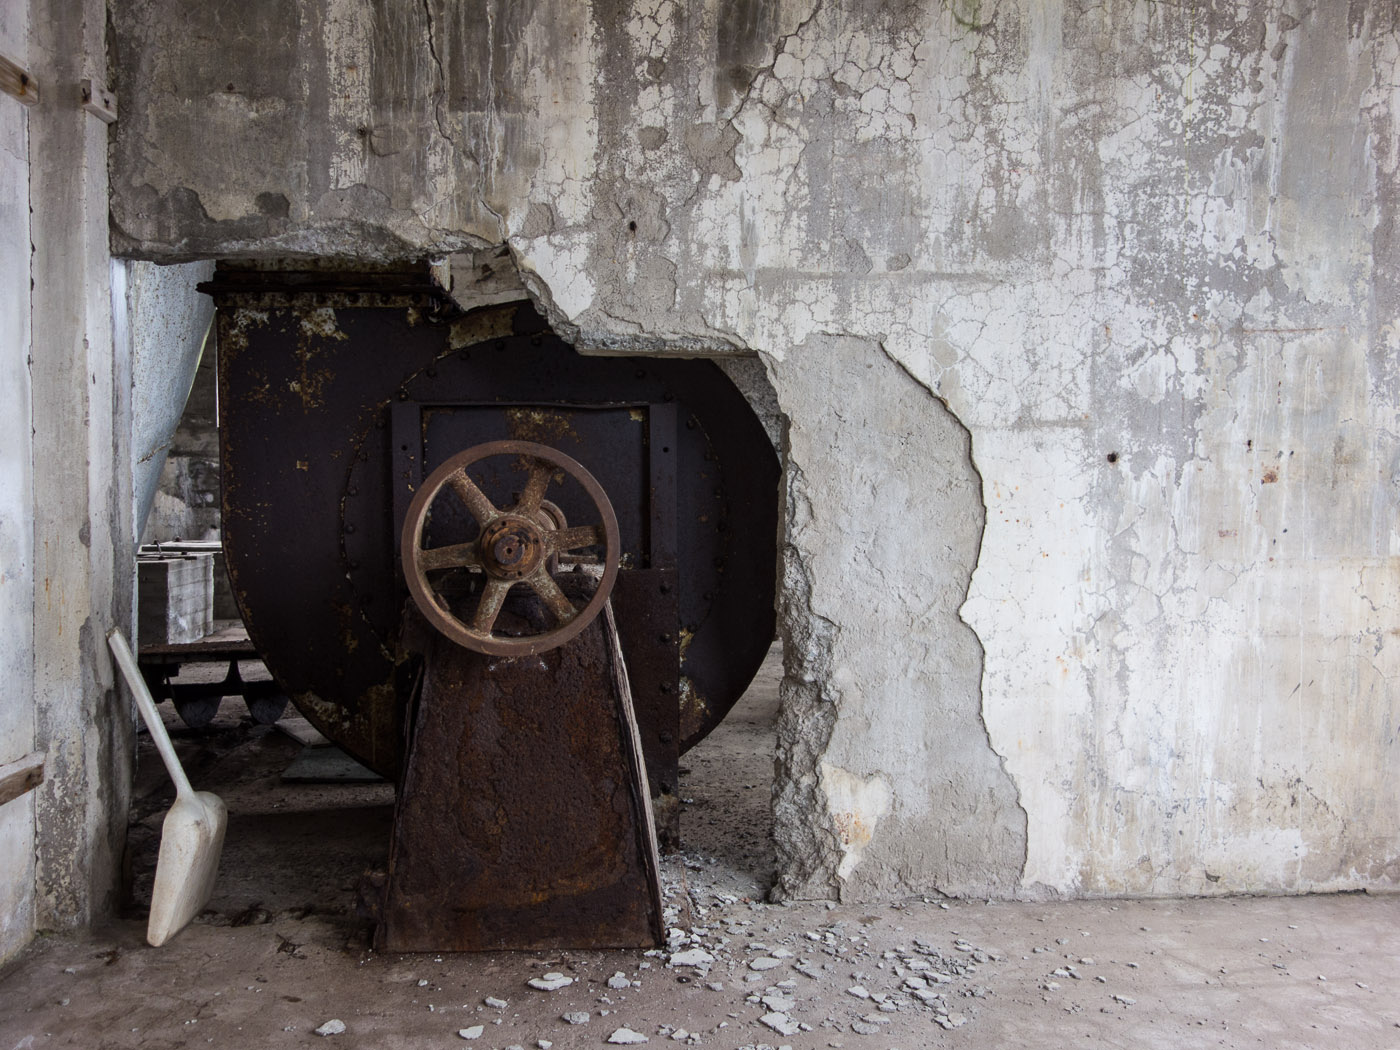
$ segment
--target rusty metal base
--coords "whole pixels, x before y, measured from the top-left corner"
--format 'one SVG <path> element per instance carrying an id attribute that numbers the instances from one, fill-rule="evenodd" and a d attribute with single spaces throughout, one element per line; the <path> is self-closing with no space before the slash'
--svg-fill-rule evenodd
<path id="1" fill-rule="evenodd" d="M 439 637 L 426 644 L 426 662 L 407 761 L 396 808 L 388 878 L 376 945 L 388 951 L 462 951 L 509 949 L 650 947 L 660 944 L 663 932 L 655 834 L 632 702 L 610 607 L 583 632 L 562 647 L 535 656 L 508 658 L 479 655 Z"/>

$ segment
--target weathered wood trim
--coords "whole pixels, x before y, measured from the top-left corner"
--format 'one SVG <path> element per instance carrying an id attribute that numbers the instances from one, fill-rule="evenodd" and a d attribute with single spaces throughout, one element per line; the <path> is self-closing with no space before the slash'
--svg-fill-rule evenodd
<path id="1" fill-rule="evenodd" d="M 10 802 L 38 786 L 44 778 L 45 754 L 38 752 L 34 752 L 12 762 L 0 765 L 0 805 Z"/>
<path id="2" fill-rule="evenodd" d="M 39 87 L 37 82 L 27 70 L 0 54 L 0 92 L 11 95 L 27 106 L 35 105 L 39 100 Z"/>

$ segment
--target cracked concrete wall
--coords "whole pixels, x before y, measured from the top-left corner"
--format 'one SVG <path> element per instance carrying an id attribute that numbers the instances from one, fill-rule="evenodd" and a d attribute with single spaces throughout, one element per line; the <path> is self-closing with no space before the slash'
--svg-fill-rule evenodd
<path id="1" fill-rule="evenodd" d="M 847 337 L 813 336 L 771 372 L 780 404 L 808 407 L 790 412 L 785 451 L 782 599 L 785 675 L 779 724 L 775 808 L 780 896 L 885 899 L 936 890 L 957 895 L 1005 895 L 1015 890 L 1025 852 L 1026 826 L 1014 786 L 991 750 L 979 710 L 980 646 L 958 615 L 977 556 L 984 515 L 967 432 L 937 399 L 874 343 Z"/>
<path id="2" fill-rule="evenodd" d="M 792 645 L 777 814 L 787 891 L 865 895 L 943 887 L 1026 893 L 1205 893 L 1393 886 L 1400 874 L 1397 669 L 1400 366 L 1397 362 L 1397 4 L 1258 0 L 1175 5 L 1137 0 L 948 0 L 908 3 L 795 0 L 377 4 L 364 0 L 226 7 L 139 0 L 112 11 L 123 111 L 114 144 L 113 246 L 162 261 L 222 255 L 430 256 L 505 242 L 551 323 L 585 348 L 610 352 L 761 353 L 789 426 L 784 620 Z M 841 531 L 874 491 L 897 489 L 911 462 L 927 462 L 926 492 L 954 491 L 979 474 L 984 508 L 969 495 L 939 572 L 863 593 L 865 558 Z M 912 561 L 929 548 L 928 502 L 908 495 L 878 537 Z M 899 752 L 882 768 L 876 743 L 899 725 L 924 742 L 950 732 L 972 750 L 957 767 L 930 746 L 922 764 Z M 846 813 L 873 830 L 855 859 L 840 829 Z M 879 637 L 889 669 L 853 659 L 859 640 Z M 862 601 L 833 600 L 849 579 Z"/>
<path id="3" fill-rule="evenodd" d="M 0 100 L 0 195 L 0 681 L 6 682 L 6 696 L 0 704 L 0 766 L 34 752 L 34 537 L 28 523 L 33 497 L 33 462 L 29 359 L 30 347 L 30 240 L 28 123 L 27 108 L 2 95 Z M 0 964 L 31 939 L 35 924 L 34 889 L 35 796 L 31 792 L 0 805 Z M 29 12 L 27 4 L 0 6 L 0 53 L 24 67 L 29 61 Z"/>
<path id="4" fill-rule="evenodd" d="M 106 7 L 95 0 L 30 0 L 27 61 L 40 86 L 40 101 L 27 111 L 27 259 L 20 278 L 28 292 L 28 347 L 21 350 L 26 374 L 15 388 L 5 385 L 6 407 L 19 413 L 27 438 L 4 449 L 5 457 L 31 455 L 30 504 L 17 510 L 32 542 L 30 565 L 17 566 L 33 596 L 28 613 L 32 642 L 29 667 L 18 667 L 4 704 L 29 700 L 33 748 L 45 755 L 45 780 L 31 793 L 35 827 L 28 883 L 19 887 L 40 930 L 82 925 L 109 913 L 120 888 L 134 744 L 131 705 L 117 690 L 105 642 L 106 630 L 115 624 L 131 627 L 133 563 L 130 346 L 115 337 L 113 285 L 123 285 L 126 264 L 113 263 L 108 248 L 107 124 L 81 108 L 80 83 L 85 78 L 105 82 Z"/>

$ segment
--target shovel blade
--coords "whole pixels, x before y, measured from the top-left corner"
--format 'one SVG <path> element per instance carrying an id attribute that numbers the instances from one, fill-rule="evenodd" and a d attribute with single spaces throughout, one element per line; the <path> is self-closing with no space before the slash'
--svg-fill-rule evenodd
<path id="1" fill-rule="evenodd" d="M 147 933 L 148 944 L 159 947 L 176 934 L 205 906 L 212 895 L 227 821 L 226 807 L 220 798 L 210 792 L 196 792 L 178 798 L 164 820 Z"/>

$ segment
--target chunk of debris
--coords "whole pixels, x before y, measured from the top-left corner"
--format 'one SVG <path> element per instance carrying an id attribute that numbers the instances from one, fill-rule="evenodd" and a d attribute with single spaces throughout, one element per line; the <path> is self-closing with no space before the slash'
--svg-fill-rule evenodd
<path id="1" fill-rule="evenodd" d="M 488 1007 L 496 1009 L 505 1009 L 508 1005 L 507 1001 L 493 996 L 489 996 L 484 999 L 484 1004 Z"/>
<path id="2" fill-rule="evenodd" d="M 314 1030 L 316 1035 L 324 1037 L 343 1034 L 346 1030 L 346 1026 L 342 1019 L 330 1019 Z"/>
<path id="3" fill-rule="evenodd" d="M 672 954 L 668 964 L 673 967 L 692 967 L 701 968 L 710 966 L 714 961 L 714 955 L 702 948 L 697 947 Z"/>
<path id="4" fill-rule="evenodd" d="M 532 988 L 545 991 L 554 991 L 575 983 L 574 979 L 558 972 L 549 972 L 540 977 L 530 979 L 527 983 Z"/>
<path id="5" fill-rule="evenodd" d="M 484 1032 L 484 1025 L 476 1025 L 458 1030 L 459 1037 L 465 1040 L 473 1040 L 481 1037 Z"/>
<path id="6" fill-rule="evenodd" d="M 582 1011 L 573 1011 L 562 1014 L 562 1019 L 567 1023 L 571 1025 L 577 1025 L 589 1023 L 590 1018 L 590 1013 Z"/>
<path id="7" fill-rule="evenodd" d="M 782 1035 L 789 1036 L 797 1034 L 800 1030 L 797 1024 L 792 1021 L 787 1014 L 776 1012 L 771 1012 L 760 1017 L 759 1022 Z"/>
<path id="8" fill-rule="evenodd" d="M 607 1043 L 616 1044 L 628 1045 L 645 1043 L 649 1041 L 647 1036 L 625 1027 L 617 1028 L 608 1038 Z"/>
<path id="9" fill-rule="evenodd" d="M 749 968 L 755 971 L 766 971 L 777 967 L 781 965 L 780 959 L 765 956 L 761 956 L 750 961 Z"/>
<path id="10" fill-rule="evenodd" d="M 607 983 L 608 987 L 615 990 L 618 990 L 630 988 L 631 982 L 622 971 L 618 971 L 608 978 Z"/>
<path id="11" fill-rule="evenodd" d="M 862 1000 L 867 1000 L 871 997 L 867 989 L 859 985 L 850 987 L 846 991 L 847 994 Z"/>

